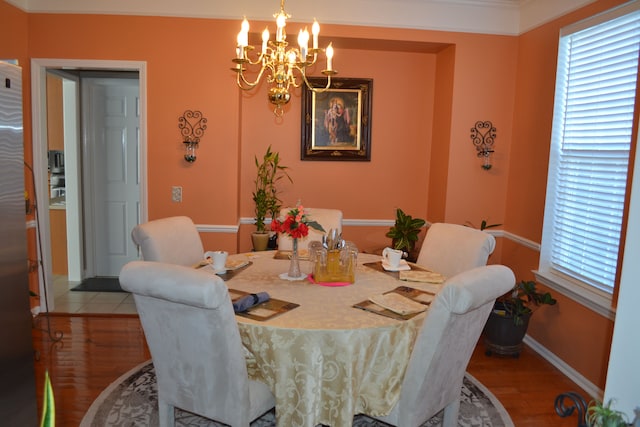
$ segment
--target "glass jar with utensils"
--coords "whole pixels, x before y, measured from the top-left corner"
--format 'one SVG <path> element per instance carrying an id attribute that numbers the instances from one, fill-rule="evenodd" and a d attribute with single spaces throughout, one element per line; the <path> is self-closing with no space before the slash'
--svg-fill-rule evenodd
<path id="1" fill-rule="evenodd" d="M 315 282 L 344 282 L 353 283 L 355 280 L 355 273 L 358 251 L 357 247 L 353 242 L 345 241 L 337 230 L 331 229 L 327 233 L 322 242 L 312 242 L 309 246 L 309 257 L 312 267 L 312 271 Z"/>

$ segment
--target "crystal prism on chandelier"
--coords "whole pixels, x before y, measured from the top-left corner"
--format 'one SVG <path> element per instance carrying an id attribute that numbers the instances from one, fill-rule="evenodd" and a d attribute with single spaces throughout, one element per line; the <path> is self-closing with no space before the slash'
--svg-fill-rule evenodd
<path id="1" fill-rule="evenodd" d="M 289 87 L 299 88 L 303 81 L 309 89 L 315 92 L 324 92 L 331 86 L 331 77 L 337 73 L 332 67 L 332 62 L 334 50 L 330 42 L 326 49 L 318 48 L 318 38 L 320 27 L 315 18 L 312 27 L 311 47 L 309 47 L 309 33 L 307 28 L 298 32 L 298 46 L 287 49 L 288 45 L 286 38 L 286 20 L 291 17 L 284 11 L 284 0 L 281 0 L 280 11 L 274 15 L 277 25 L 275 40 L 270 40 L 270 34 L 267 27 L 262 33 L 262 46 L 259 54 L 249 55 L 256 48 L 248 43 L 249 24 L 246 18 L 242 21 L 241 30 L 238 34 L 237 39 L 236 58 L 232 59 L 237 65 L 231 69 L 237 73 L 237 85 L 244 90 L 251 90 L 259 83 L 266 71 L 267 82 L 271 84 L 268 95 L 270 102 L 275 105 L 274 112 L 279 117 L 283 115 L 283 107 L 290 99 Z M 307 80 L 306 69 L 315 65 L 320 52 L 325 52 L 326 60 L 326 68 L 320 72 L 327 77 L 326 86 L 316 88 Z M 245 75 L 247 70 L 245 66 L 258 72 L 255 80 L 249 81 Z"/>

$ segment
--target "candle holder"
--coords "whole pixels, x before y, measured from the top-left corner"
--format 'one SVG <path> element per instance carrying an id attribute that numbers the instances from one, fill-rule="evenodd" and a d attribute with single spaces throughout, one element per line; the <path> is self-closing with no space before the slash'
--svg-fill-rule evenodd
<path id="1" fill-rule="evenodd" d="M 481 167 L 485 170 L 490 170 L 492 167 L 490 160 L 490 155 L 494 152 L 493 147 L 497 131 L 491 121 L 477 121 L 471 131 L 470 137 L 477 151 L 477 156 L 484 159 Z"/>
<path id="2" fill-rule="evenodd" d="M 184 157 L 187 162 L 192 163 L 196 161 L 196 150 L 198 147 L 200 139 L 204 134 L 206 127 L 207 119 L 203 117 L 201 112 L 199 111 L 186 110 L 179 119 L 179 124 L 178 126 L 181 131 L 185 148 L 185 153 Z"/>

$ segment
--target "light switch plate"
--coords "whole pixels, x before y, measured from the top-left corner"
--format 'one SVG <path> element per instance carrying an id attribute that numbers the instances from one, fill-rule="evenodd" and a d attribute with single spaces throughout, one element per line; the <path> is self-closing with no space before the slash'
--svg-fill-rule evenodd
<path id="1" fill-rule="evenodd" d="M 180 186 L 173 186 L 172 189 L 172 201 L 175 202 L 181 202 L 182 200 L 182 187 Z"/>

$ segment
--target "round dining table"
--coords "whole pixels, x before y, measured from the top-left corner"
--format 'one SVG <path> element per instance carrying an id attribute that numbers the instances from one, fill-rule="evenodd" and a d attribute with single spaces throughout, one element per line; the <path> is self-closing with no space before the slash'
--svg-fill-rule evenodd
<path id="1" fill-rule="evenodd" d="M 247 358 L 247 365 L 250 378 L 268 383 L 275 396 L 277 425 L 285 427 L 301 426 L 314 427 L 321 424 L 337 427 L 352 425 L 354 415 L 361 413 L 376 415 L 387 415 L 398 400 L 405 370 L 417 335 L 426 315 L 424 311 L 407 320 L 399 320 L 354 307 L 372 296 L 390 291 L 400 286 L 411 285 L 397 277 L 363 264 L 381 261 L 381 256 L 359 253 L 354 283 L 341 286 L 325 286 L 313 283 L 309 280 L 292 281 L 281 278 L 281 274 L 287 272 L 290 261 L 274 258 L 275 251 L 230 255 L 230 261 L 248 258 L 251 264 L 226 280 L 232 300 L 239 294 L 266 292 L 271 298 L 292 303 L 297 306 L 265 320 L 236 315 Z M 302 270 L 311 270 L 308 260 L 302 262 Z"/>

